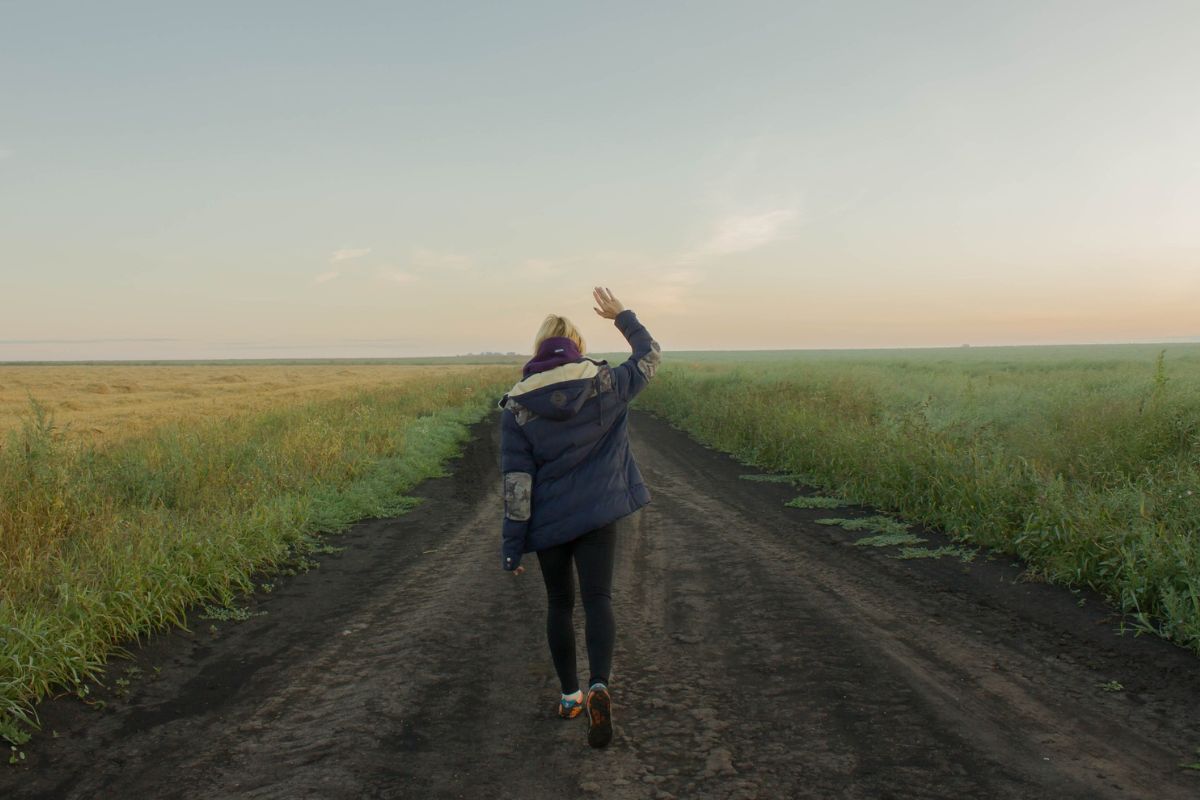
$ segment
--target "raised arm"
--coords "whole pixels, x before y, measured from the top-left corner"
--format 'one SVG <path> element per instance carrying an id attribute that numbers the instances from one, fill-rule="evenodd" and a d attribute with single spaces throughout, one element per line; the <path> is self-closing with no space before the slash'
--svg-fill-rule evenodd
<path id="1" fill-rule="evenodd" d="M 631 357 L 613 370 L 616 390 L 623 400 L 631 400 L 646 386 L 655 373 L 661 359 L 661 348 L 637 318 L 633 311 L 625 308 L 607 288 L 595 287 L 593 294 L 597 304 L 594 309 L 598 315 L 608 319 L 613 319 L 618 329 L 630 344 L 632 349 Z"/>

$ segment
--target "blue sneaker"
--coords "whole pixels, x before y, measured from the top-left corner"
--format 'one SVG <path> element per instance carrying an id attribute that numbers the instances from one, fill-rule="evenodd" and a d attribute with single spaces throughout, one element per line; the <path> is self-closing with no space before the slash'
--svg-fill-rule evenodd
<path id="1" fill-rule="evenodd" d="M 571 695 L 563 694 L 560 697 L 560 701 L 558 707 L 558 715 L 564 719 L 573 719 L 581 714 L 584 706 L 584 697 L 582 691 L 578 690 Z"/>

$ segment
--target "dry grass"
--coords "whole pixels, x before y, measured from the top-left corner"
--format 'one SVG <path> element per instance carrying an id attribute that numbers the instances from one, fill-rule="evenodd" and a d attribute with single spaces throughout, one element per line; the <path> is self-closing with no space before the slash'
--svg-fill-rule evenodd
<path id="1" fill-rule="evenodd" d="M 439 473 L 466 436 L 468 424 L 495 410 L 495 401 L 517 375 L 513 366 L 303 365 L 219 366 L 82 366 L 0 367 L 0 572 L 0 737 L 19 747 L 28 738 L 37 700 L 59 691 L 74 691 L 84 698 L 115 646 L 163 626 L 185 624 L 188 609 L 209 602 L 228 604 L 237 593 L 253 589 L 253 574 L 306 563 L 320 532 L 336 531 L 361 518 L 396 515 L 415 504 L 405 491 L 422 479 Z"/>
<path id="2" fill-rule="evenodd" d="M 479 367 L 452 365 L 434 367 L 401 365 L 280 365 L 241 366 L 195 365 L 181 366 L 127 365 L 0 366 L 0 441 L 8 432 L 19 428 L 21 418 L 29 413 L 31 397 L 39 402 L 72 437 L 97 443 L 141 435 L 168 421 L 219 417 L 344 396 L 351 391 L 408 386 L 450 374 L 470 374 Z"/>

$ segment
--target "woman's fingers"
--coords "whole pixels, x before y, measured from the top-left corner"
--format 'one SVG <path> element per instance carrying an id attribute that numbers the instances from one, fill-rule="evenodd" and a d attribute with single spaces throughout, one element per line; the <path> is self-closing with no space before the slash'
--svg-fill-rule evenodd
<path id="1" fill-rule="evenodd" d="M 593 295 L 598 307 L 594 306 L 594 310 L 603 317 L 608 318 L 615 318 L 615 315 L 624 308 L 607 287 L 597 286 L 593 288 Z"/>
<path id="2" fill-rule="evenodd" d="M 617 302 L 611 291 L 605 287 L 594 287 L 593 294 L 600 306 L 607 308 L 613 305 Z"/>

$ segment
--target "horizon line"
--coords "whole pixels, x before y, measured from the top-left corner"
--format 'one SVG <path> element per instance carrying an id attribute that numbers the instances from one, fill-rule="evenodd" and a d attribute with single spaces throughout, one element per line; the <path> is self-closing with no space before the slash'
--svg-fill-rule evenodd
<path id="1" fill-rule="evenodd" d="M 0 360 L 0 367 L 52 365 L 163 365 L 180 364 L 346 362 L 387 363 L 421 360 L 446 360 L 470 358 L 496 359 L 498 363 L 518 363 L 517 360 L 527 358 L 529 354 L 491 351 L 449 354 L 433 354 L 402 356 L 315 356 L 283 358 L 261 357 L 220 357 L 196 358 L 46 359 Z M 897 351 L 971 350 L 1158 346 L 1200 345 L 1200 337 L 1180 337 L 1166 340 L 1028 343 L 1016 344 L 904 345 L 865 347 L 848 346 L 831 347 L 663 349 L 663 355 L 679 354 L 730 353 L 892 352 Z M 615 355 L 625 351 L 594 351 L 593 355 Z"/>

